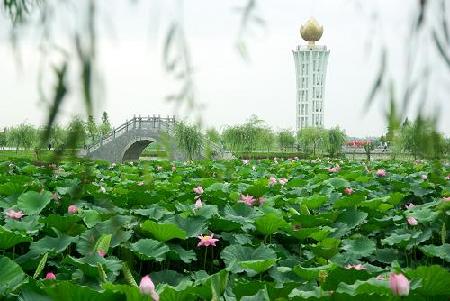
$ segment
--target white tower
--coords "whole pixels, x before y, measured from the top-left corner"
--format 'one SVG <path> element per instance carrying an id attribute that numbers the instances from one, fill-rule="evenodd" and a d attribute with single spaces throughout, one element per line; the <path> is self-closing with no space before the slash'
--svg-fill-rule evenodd
<path id="1" fill-rule="evenodd" d="M 324 123 L 323 115 L 324 113 L 324 92 L 329 51 L 326 46 L 314 44 L 321 38 L 323 31 L 323 26 L 320 26 L 316 20 L 312 18 L 300 27 L 301 38 L 309 43 L 306 45 L 299 45 L 293 52 L 295 64 L 296 76 L 297 97 L 296 104 L 296 125 L 297 131 L 303 128 L 310 127 L 323 127 Z"/>

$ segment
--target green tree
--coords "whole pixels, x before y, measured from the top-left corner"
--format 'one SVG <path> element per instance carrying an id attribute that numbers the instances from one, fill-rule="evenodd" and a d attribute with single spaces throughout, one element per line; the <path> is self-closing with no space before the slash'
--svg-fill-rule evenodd
<path id="1" fill-rule="evenodd" d="M 112 127 L 109 120 L 109 116 L 108 116 L 107 112 L 103 112 L 102 117 L 102 122 L 99 127 L 98 130 L 102 136 L 106 135 L 112 131 Z"/>
<path id="2" fill-rule="evenodd" d="M 84 148 L 86 145 L 86 140 L 87 136 L 86 125 L 79 117 L 75 117 L 69 124 L 66 129 L 67 136 L 65 146 L 65 148 L 73 149 L 80 148 Z"/>
<path id="3" fill-rule="evenodd" d="M 400 138 L 399 138 L 402 150 L 411 154 L 415 159 L 420 158 L 440 159 L 446 152 L 446 142 L 444 136 L 436 130 L 435 121 L 421 117 L 420 115 L 414 122 L 404 122 L 400 129 Z"/>
<path id="4" fill-rule="evenodd" d="M 200 158 L 203 147 L 203 135 L 200 130 L 198 126 L 185 124 L 184 122 L 178 122 L 175 127 L 175 140 L 179 149 L 183 152 L 189 160 Z"/>
<path id="5" fill-rule="evenodd" d="M 364 150 L 366 154 L 367 160 L 370 161 L 371 159 L 371 154 L 375 147 L 375 141 L 370 140 L 366 140 L 363 146 Z"/>
<path id="6" fill-rule="evenodd" d="M 320 128 L 313 127 L 309 128 L 305 128 L 299 131 L 297 135 L 298 142 L 303 151 L 307 154 L 312 154 L 313 157 L 315 157 L 318 151 L 323 151 L 325 146 L 326 138 L 326 130 Z"/>
<path id="7" fill-rule="evenodd" d="M 6 129 L 5 127 L 4 131 L 0 132 L 0 148 L 3 149 L 7 146 L 7 134 Z"/>
<path id="8" fill-rule="evenodd" d="M 225 144 L 227 148 L 234 152 L 252 152 L 260 148 L 266 148 L 265 142 L 271 142 L 270 132 L 269 134 L 270 129 L 263 121 L 259 119 L 253 114 L 247 121 L 246 123 L 240 125 L 230 126 L 225 129 L 222 136 Z"/>
<path id="9" fill-rule="evenodd" d="M 37 132 L 32 125 L 26 124 L 22 124 L 17 127 L 11 128 L 7 133 L 7 144 L 11 147 L 15 147 L 17 152 L 21 148 L 28 150 L 36 143 L 37 139 Z"/>
<path id="10" fill-rule="evenodd" d="M 221 136 L 219 132 L 214 128 L 210 128 L 206 130 L 206 138 L 210 141 L 217 144 L 221 143 Z"/>
<path id="11" fill-rule="evenodd" d="M 274 133 L 269 127 L 265 127 L 260 133 L 259 140 L 262 149 L 267 150 L 267 152 L 269 152 L 274 149 L 273 148 L 275 143 L 276 138 Z"/>
<path id="12" fill-rule="evenodd" d="M 329 156 L 333 158 L 338 156 L 341 152 L 343 146 L 346 139 L 346 135 L 344 131 L 337 127 L 335 128 L 329 129 L 327 132 L 327 143 L 326 143 Z"/>
<path id="13" fill-rule="evenodd" d="M 289 149 L 290 150 L 292 150 L 295 144 L 295 139 L 294 135 L 291 131 L 287 130 L 283 130 L 279 132 L 278 132 L 277 136 L 278 144 L 281 150 L 286 151 Z"/>
<path id="14" fill-rule="evenodd" d="M 88 120 L 86 124 L 86 129 L 88 138 L 93 142 L 97 140 L 98 136 L 99 130 L 96 124 L 94 117 L 91 115 L 89 115 Z"/>

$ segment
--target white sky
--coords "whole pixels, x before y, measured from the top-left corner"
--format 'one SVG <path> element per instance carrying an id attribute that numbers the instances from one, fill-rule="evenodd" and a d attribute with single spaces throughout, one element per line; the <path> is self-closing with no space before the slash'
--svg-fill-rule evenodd
<path id="1" fill-rule="evenodd" d="M 190 48 L 195 75 L 196 101 L 205 107 L 200 112 L 205 125 L 219 127 L 228 124 L 244 122 L 251 114 L 255 114 L 276 129 L 295 127 L 295 77 L 292 51 L 301 41 L 298 28 L 312 15 L 326 28 L 319 44 L 325 44 L 330 49 L 325 98 L 325 127 L 339 126 L 352 136 L 366 136 L 379 135 L 385 132 L 384 102 L 379 98 L 365 114 L 364 104 L 378 67 L 380 50 L 385 44 L 389 52 L 389 74 L 395 81 L 398 92 L 404 79 L 406 46 L 415 0 L 354 1 L 350 0 L 310 0 L 306 1 L 284 0 L 258 0 L 258 15 L 266 20 L 265 28 L 252 27 L 253 34 L 247 40 L 251 62 L 245 62 L 239 55 L 234 45 L 239 27 L 240 17 L 233 9 L 246 2 L 241 0 L 225 1 L 196 0 L 184 2 L 185 31 Z M 129 5 L 134 1 L 116 0 L 100 0 L 102 5 L 100 22 L 101 32 L 99 42 L 99 68 L 102 81 L 101 103 L 95 107 L 97 118 L 104 109 L 109 113 L 113 125 L 118 125 L 135 114 L 173 114 L 174 106 L 165 100 L 165 96 L 176 92 L 172 81 L 164 72 L 162 65 L 162 47 L 169 22 L 175 14 L 173 1 L 139 1 L 134 5 Z M 9 40 L 7 22 L 0 16 L 0 127 L 27 122 L 37 124 L 45 122 L 46 108 L 39 100 L 37 85 L 39 65 L 39 54 L 35 31 L 28 31 L 20 45 L 22 68 L 18 64 Z M 430 86 L 428 106 L 434 109 L 440 104 L 440 129 L 450 136 L 450 105 L 448 98 L 450 87 L 450 71 L 437 56 L 434 48 L 423 46 L 428 43 L 425 37 L 415 45 L 421 65 L 425 60 L 431 68 Z M 67 45 L 65 37 L 80 17 L 69 10 L 59 11 L 62 20 L 56 34 L 61 45 Z M 66 121 L 82 109 L 77 86 L 71 86 L 70 93 L 61 121 Z M 45 72 L 46 92 L 49 96 L 53 84 L 51 72 Z M 372 16 L 377 13 L 377 22 Z"/>

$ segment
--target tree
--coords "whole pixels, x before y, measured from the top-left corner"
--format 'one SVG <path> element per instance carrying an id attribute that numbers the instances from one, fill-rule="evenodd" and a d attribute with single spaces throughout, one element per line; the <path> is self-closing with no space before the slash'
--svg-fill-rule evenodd
<path id="1" fill-rule="evenodd" d="M 188 159 L 191 160 L 201 157 L 201 153 L 203 148 L 203 135 L 200 130 L 198 126 L 194 125 L 189 125 L 182 122 L 178 122 L 175 126 L 175 140 L 179 149 L 184 152 Z"/>
<path id="2" fill-rule="evenodd" d="M 112 131 L 112 127 L 109 120 L 109 116 L 108 116 L 107 112 L 103 112 L 102 118 L 102 122 L 98 129 L 101 135 L 104 136 L 111 132 Z"/>
<path id="3" fill-rule="evenodd" d="M 266 127 L 268 128 L 264 128 L 260 133 L 259 141 L 261 145 L 261 147 L 269 152 L 272 150 L 275 143 L 275 135 L 273 131 L 270 128 Z"/>
<path id="4" fill-rule="evenodd" d="M 88 120 L 86 124 L 86 129 L 88 136 L 88 137 L 91 141 L 95 141 L 97 139 L 99 131 L 94 118 L 92 115 L 89 115 Z"/>
<path id="5" fill-rule="evenodd" d="M 400 130 L 400 136 L 399 141 L 402 150 L 407 152 L 413 155 L 414 159 L 421 158 L 439 159 L 445 154 L 446 144 L 444 136 L 436 130 L 436 126 L 433 120 L 431 120 L 424 118 L 420 116 L 413 122 L 404 122 Z"/>
<path id="6" fill-rule="evenodd" d="M 252 152 L 258 149 L 265 148 L 268 146 L 264 143 L 269 143 L 269 149 L 273 144 L 273 140 L 271 136 L 273 134 L 270 128 L 263 121 L 259 119 L 253 114 L 246 123 L 240 125 L 230 126 L 225 129 L 222 136 L 226 147 L 232 151 L 237 152 L 243 151 L 248 152 Z"/>
<path id="7" fill-rule="evenodd" d="M 214 128 L 210 128 L 206 130 L 206 138 L 210 141 L 214 143 L 219 144 L 221 141 L 221 136 L 219 132 Z"/>
<path id="8" fill-rule="evenodd" d="M 7 142 L 7 136 L 6 127 L 3 132 L 0 132 L 0 148 L 3 149 L 4 149 L 5 146 L 6 148 Z"/>
<path id="9" fill-rule="evenodd" d="M 371 140 L 366 140 L 363 145 L 363 147 L 367 157 L 367 160 L 370 161 L 371 159 L 371 154 L 375 147 L 375 142 Z"/>
<path id="10" fill-rule="evenodd" d="M 23 148 L 29 150 L 35 143 L 37 139 L 37 133 L 33 126 L 28 124 L 22 124 L 17 127 L 11 128 L 7 133 L 7 144 L 12 147 L 15 147 L 17 152 L 19 148 Z"/>
<path id="11" fill-rule="evenodd" d="M 341 153 L 342 149 L 343 146 L 346 139 L 346 135 L 344 131 L 340 130 L 339 127 L 337 127 L 331 129 L 327 131 L 327 147 L 328 153 L 330 157 L 336 157 Z"/>
<path id="12" fill-rule="evenodd" d="M 301 130 L 297 133 L 297 138 L 299 143 L 301 147 L 305 153 L 312 153 L 313 157 L 315 157 L 318 150 L 323 150 L 326 137 L 326 130 L 319 128 L 312 127 L 310 128 L 305 128 Z"/>
<path id="13" fill-rule="evenodd" d="M 277 136 L 278 144 L 281 150 L 286 151 L 289 149 L 292 150 L 294 146 L 295 142 L 295 138 L 292 132 L 288 130 L 283 130 L 279 132 L 278 132 Z"/>
<path id="14" fill-rule="evenodd" d="M 74 149 L 82 147 L 84 148 L 86 145 L 86 125 L 78 116 L 71 121 L 67 127 L 66 131 L 67 133 L 67 137 L 65 145 L 65 148 Z"/>

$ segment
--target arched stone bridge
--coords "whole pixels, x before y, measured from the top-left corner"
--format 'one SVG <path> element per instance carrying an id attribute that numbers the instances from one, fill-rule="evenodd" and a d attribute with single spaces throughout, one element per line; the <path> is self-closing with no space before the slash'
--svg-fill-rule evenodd
<path id="1" fill-rule="evenodd" d="M 113 162 L 134 161 L 139 159 L 141 153 L 150 143 L 161 139 L 162 135 L 169 133 L 175 124 L 175 116 L 163 118 L 159 116 L 154 115 L 146 117 L 134 117 L 120 126 L 114 129 L 108 134 L 100 138 L 99 141 L 86 147 L 85 157 L 103 160 Z M 173 159 L 179 159 L 173 148 L 170 152 Z"/>

